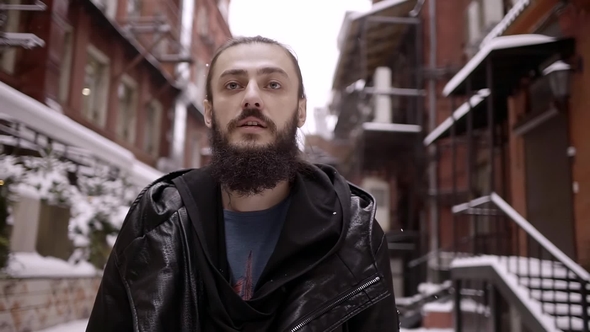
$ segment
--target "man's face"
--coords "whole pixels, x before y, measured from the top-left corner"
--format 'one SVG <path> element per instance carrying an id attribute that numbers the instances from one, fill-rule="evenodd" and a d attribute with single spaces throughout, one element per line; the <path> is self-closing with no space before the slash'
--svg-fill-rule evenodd
<path id="1" fill-rule="evenodd" d="M 249 148 L 266 146 L 275 143 L 280 134 L 288 130 L 295 117 L 297 127 L 301 127 L 305 123 L 306 113 L 306 101 L 298 95 L 299 83 L 295 67 L 288 54 L 280 46 L 261 43 L 253 43 L 234 46 L 224 51 L 218 58 L 212 73 L 211 89 L 213 102 L 205 101 L 205 121 L 208 127 L 217 130 L 231 146 L 238 148 Z"/>

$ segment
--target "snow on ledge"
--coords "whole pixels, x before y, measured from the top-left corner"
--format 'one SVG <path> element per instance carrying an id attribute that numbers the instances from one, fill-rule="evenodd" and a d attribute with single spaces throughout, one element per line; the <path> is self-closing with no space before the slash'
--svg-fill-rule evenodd
<path id="1" fill-rule="evenodd" d="M 36 253 L 15 252 L 11 254 L 9 259 L 8 266 L 2 271 L 14 278 L 61 278 L 84 277 L 95 277 L 100 276 L 100 272 L 94 266 L 87 262 L 81 262 L 77 264 L 72 264 L 60 259 L 53 257 L 44 257 Z"/>
<path id="2" fill-rule="evenodd" d="M 492 313 L 488 306 L 478 303 L 472 299 L 461 299 L 461 311 L 482 314 L 488 316 Z M 425 304 L 423 308 L 424 312 L 439 312 L 448 313 L 453 312 L 454 304 L 452 300 L 440 302 L 433 302 Z"/>
<path id="3" fill-rule="evenodd" d="M 98 157 L 113 164 L 125 171 L 130 173 L 134 183 L 142 187 L 147 185 L 164 174 L 161 172 L 137 160 L 132 152 L 80 124 L 68 117 L 54 110 L 4 83 L 0 82 L 0 103 L 3 107 L 0 111 L 36 130 L 63 142 L 73 143 L 89 151 Z"/>
<path id="4" fill-rule="evenodd" d="M 529 297 L 527 288 L 518 284 L 518 280 L 514 274 L 508 272 L 505 266 L 500 262 L 505 260 L 505 257 L 501 258 L 497 256 L 480 256 L 482 257 L 459 258 L 455 259 L 451 264 L 451 268 L 469 267 L 488 266 L 492 267 L 510 288 L 513 292 L 528 309 L 538 320 L 540 324 L 544 327 L 547 332 L 563 332 L 555 327 L 552 317 L 543 313 L 542 310 L 541 303 L 534 300 Z"/>
<path id="5" fill-rule="evenodd" d="M 532 0 L 521 0 L 515 4 L 504 17 L 490 32 L 482 41 L 480 45 L 480 48 L 495 38 L 503 34 L 518 17 L 530 4 Z"/>

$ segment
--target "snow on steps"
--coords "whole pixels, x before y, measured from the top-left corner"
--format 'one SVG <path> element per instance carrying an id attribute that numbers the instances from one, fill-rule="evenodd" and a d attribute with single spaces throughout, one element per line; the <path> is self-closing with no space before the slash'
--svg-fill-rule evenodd
<path id="1" fill-rule="evenodd" d="M 562 290 L 573 290 L 580 289 L 580 284 L 569 280 L 576 280 L 574 273 L 569 272 L 558 263 L 534 258 L 516 257 L 482 256 L 464 258 L 457 258 L 451 264 L 451 268 L 490 266 L 495 269 L 497 273 L 519 298 L 524 305 L 535 315 L 542 326 L 549 332 L 576 331 L 581 331 L 584 323 L 581 318 L 568 316 L 582 315 L 581 305 L 574 305 L 581 302 L 581 295 L 577 293 L 570 293 L 547 290 L 530 290 L 527 285 L 533 287 L 546 286 L 559 285 Z M 567 302 L 574 303 L 568 313 L 568 304 L 558 302 Z M 564 279 L 562 280 L 553 280 L 545 279 L 541 282 L 540 277 L 547 278 Z M 557 303 L 540 303 L 539 299 Z M 521 275 L 520 284 L 516 274 Z M 557 318 L 549 314 L 558 314 Z M 545 308 L 546 314 L 541 309 Z"/>

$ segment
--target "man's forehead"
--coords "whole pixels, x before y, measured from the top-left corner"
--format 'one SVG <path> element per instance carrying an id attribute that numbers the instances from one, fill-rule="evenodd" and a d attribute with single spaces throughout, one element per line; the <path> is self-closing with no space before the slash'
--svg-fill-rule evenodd
<path id="1" fill-rule="evenodd" d="M 261 43 L 253 43 L 251 44 L 243 44 L 231 47 L 224 51 L 218 58 L 214 68 L 216 77 L 218 77 L 225 71 L 229 69 L 242 69 L 247 71 L 254 70 L 265 67 L 272 67 L 279 68 L 286 72 L 289 76 L 295 77 L 295 68 L 287 52 L 281 46 Z"/>

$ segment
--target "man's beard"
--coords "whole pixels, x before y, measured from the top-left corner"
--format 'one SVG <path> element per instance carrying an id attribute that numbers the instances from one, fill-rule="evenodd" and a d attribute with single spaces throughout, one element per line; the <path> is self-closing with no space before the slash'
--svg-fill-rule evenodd
<path id="1" fill-rule="evenodd" d="M 227 126 L 227 134 L 223 134 L 215 120 L 215 114 L 213 110 L 211 135 L 210 140 L 213 152 L 210 165 L 213 177 L 221 184 L 223 188 L 242 196 L 247 196 L 259 194 L 265 190 L 274 188 L 280 181 L 292 181 L 304 163 L 299 156 L 299 151 L 297 143 L 297 111 L 293 112 L 293 116 L 282 130 L 278 130 L 273 122 L 256 109 L 245 109 L 239 118 L 232 120 Z M 265 145 L 257 145 L 255 140 L 256 134 L 245 134 L 245 143 L 238 146 L 229 142 L 228 136 L 238 128 L 238 122 L 252 116 L 263 121 L 267 124 L 267 129 L 274 137 L 274 141 Z"/>

